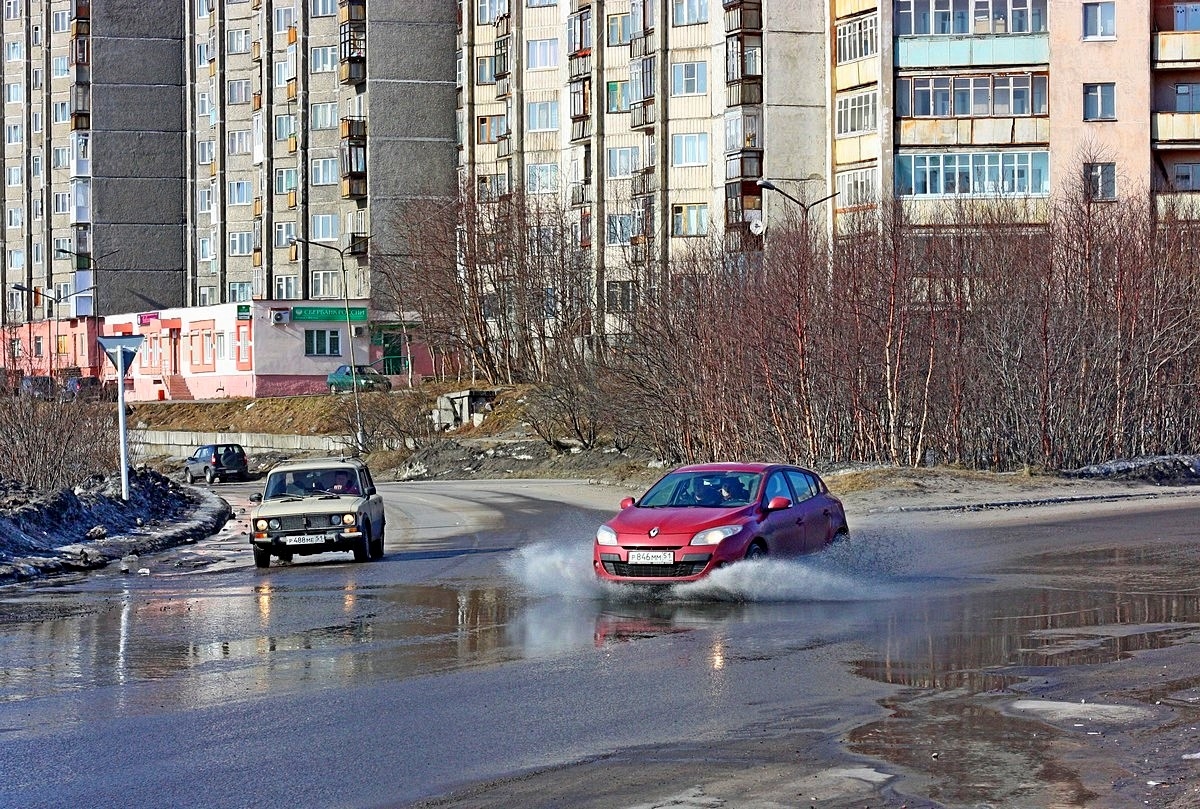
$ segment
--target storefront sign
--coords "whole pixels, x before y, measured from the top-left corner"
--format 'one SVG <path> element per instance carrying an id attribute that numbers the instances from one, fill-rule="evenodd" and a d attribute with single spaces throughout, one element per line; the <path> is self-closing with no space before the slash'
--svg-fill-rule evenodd
<path id="1" fill-rule="evenodd" d="M 291 311 L 291 318 L 292 322 L 337 321 L 345 322 L 347 319 L 346 308 L 337 306 L 330 306 L 326 307 L 294 307 Z M 367 307 L 350 307 L 349 312 L 349 320 L 353 322 L 366 322 L 368 318 Z"/>
<path id="2" fill-rule="evenodd" d="M 138 316 L 138 326 L 145 326 L 151 322 L 159 319 L 159 312 L 149 312 L 147 313 L 140 313 Z"/>
<path id="3" fill-rule="evenodd" d="M 250 304 L 238 304 L 236 319 L 240 321 L 245 320 L 251 320 L 252 318 Z"/>

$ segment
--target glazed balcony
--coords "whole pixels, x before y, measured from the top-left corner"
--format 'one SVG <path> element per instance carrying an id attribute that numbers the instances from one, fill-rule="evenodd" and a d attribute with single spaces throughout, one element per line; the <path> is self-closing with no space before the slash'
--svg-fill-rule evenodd
<path id="1" fill-rule="evenodd" d="M 1152 34 L 1151 51 L 1152 68 L 1157 69 L 1200 69 L 1200 31 L 1161 31 Z"/>

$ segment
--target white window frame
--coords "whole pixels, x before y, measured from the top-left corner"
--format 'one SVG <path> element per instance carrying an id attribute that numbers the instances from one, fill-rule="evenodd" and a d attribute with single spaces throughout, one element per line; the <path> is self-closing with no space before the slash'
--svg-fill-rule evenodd
<path id="1" fill-rule="evenodd" d="M 709 133 L 701 133 L 676 133 L 672 135 L 671 163 L 673 167 L 704 166 L 709 165 Z"/>

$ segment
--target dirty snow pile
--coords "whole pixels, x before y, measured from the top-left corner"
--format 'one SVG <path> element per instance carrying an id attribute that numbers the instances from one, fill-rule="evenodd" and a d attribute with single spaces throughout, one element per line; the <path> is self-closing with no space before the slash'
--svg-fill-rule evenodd
<path id="1" fill-rule="evenodd" d="M 51 493 L 37 492 L 13 480 L 0 478 L 0 583 L 24 580 L 47 574 L 101 567 L 129 553 L 149 552 L 196 540 L 216 532 L 231 516 L 228 504 L 206 490 L 182 485 L 152 470 L 130 470 L 130 501 L 122 500 L 120 475 L 94 476 L 74 488 Z"/>
<path id="2" fill-rule="evenodd" d="M 1141 457 L 1124 460 L 1115 460 L 1063 472 L 1069 477 L 1115 480 L 1141 481 L 1161 485 L 1186 485 L 1200 483 L 1200 455 L 1163 455 Z"/>

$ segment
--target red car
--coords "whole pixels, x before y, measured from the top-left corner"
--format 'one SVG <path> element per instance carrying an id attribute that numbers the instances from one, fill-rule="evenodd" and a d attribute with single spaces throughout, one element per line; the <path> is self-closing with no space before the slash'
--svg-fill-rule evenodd
<path id="1" fill-rule="evenodd" d="M 594 570 L 599 579 L 621 582 L 668 584 L 697 580 L 730 562 L 767 556 L 794 556 L 819 551 L 849 532 L 843 506 L 814 471 L 790 465 L 721 463 L 680 467 L 663 477 L 639 499 L 625 498 L 618 514 L 597 530 L 594 546 Z"/>

